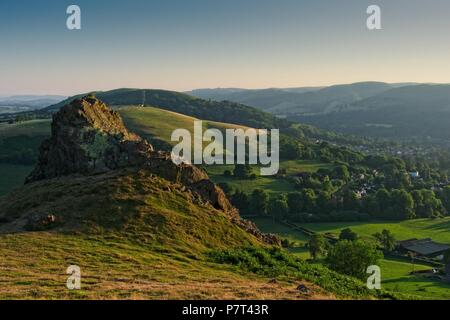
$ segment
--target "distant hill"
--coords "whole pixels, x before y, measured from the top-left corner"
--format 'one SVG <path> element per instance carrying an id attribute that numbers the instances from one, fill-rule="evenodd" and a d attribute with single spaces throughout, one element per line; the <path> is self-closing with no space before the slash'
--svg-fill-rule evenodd
<path id="1" fill-rule="evenodd" d="M 284 115 L 292 113 L 303 113 L 313 114 L 333 111 L 331 110 L 335 107 L 345 103 L 349 103 L 363 99 L 393 88 L 395 85 L 379 82 L 362 82 L 353 84 L 337 85 L 323 88 L 317 87 L 312 87 L 284 89 L 244 90 L 236 91 L 212 89 L 211 90 L 205 89 L 195 90 L 190 93 L 195 96 L 217 100 L 226 100 L 241 103 L 261 109 L 275 114 Z"/>
<path id="2" fill-rule="evenodd" d="M 355 142 L 355 137 L 337 134 L 308 125 L 297 124 L 293 125 L 292 119 L 284 119 L 263 110 L 236 102 L 207 100 L 199 98 L 183 93 L 161 90 L 137 89 L 118 89 L 114 90 L 101 92 L 94 92 L 95 96 L 113 107 L 136 105 L 140 105 L 144 104 L 148 107 L 154 107 L 178 113 L 200 119 L 231 124 L 246 126 L 254 128 L 273 129 L 280 129 L 281 132 L 297 139 L 301 138 L 318 139 L 347 144 L 351 144 Z M 63 106 L 76 98 L 85 95 L 81 94 L 67 99 L 57 104 L 48 107 L 40 111 L 47 118 L 49 113 L 53 113 L 59 110 Z M 295 88 L 286 90 L 300 90 Z M 233 91 L 238 89 L 227 89 Z"/>
<path id="3" fill-rule="evenodd" d="M 0 113 L 10 113 L 40 109 L 59 102 L 67 98 L 68 97 L 56 95 L 17 95 L 13 96 L 0 97 Z"/>
<path id="4" fill-rule="evenodd" d="M 450 124 L 450 85 L 444 84 L 429 84 L 403 83 L 391 84 L 379 82 L 362 82 L 345 85 L 337 85 L 302 93 L 290 92 L 281 89 L 253 90 L 231 92 L 223 91 L 219 94 L 216 90 L 196 90 L 191 93 L 200 96 L 207 96 L 211 99 L 221 100 L 223 99 L 247 104 L 271 113 L 275 115 L 305 124 L 309 124 L 326 130 L 367 137 L 380 137 L 392 139 L 405 139 L 414 138 L 438 141 L 450 139 L 450 134 L 447 129 Z"/>
<path id="5" fill-rule="evenodd" d="M 189 95 L 177 92 L 161 90 L 133 89 L 118 89 L 116 90 L 101 92 L 94 92 L 95 96 L 111 106 L 132 105 L 137 105 L 144 104 L 147 106 L 152 106 L 171 111 L 206 120 L 239 124 L 257 128 L 277 128 L 289 126 L 287 122 L 274 116 L 256 109 L 238 103 L 230 102 L 220 102 L 203 100 Z M 72 97 L 42 110 L 45 112 L 54 112 L 60 109 L 64 105 L 78 97 L 85 95 L 85 94 Z"/>
<path id="6" fill-rule="evenodd" d="M 450 140 L 450 133 L 448 129 L 450 125 L 450 85 L 415 85 L 391 89 L 374 96 L 358 101 L 344 105 L 337 111 L 329 114 L 315 115 L 305 115 L 297 114 L 295 119 L 330 130 L 336 130 L 347 133 L 388 138 L 412 138 L 442 140 Z"/>

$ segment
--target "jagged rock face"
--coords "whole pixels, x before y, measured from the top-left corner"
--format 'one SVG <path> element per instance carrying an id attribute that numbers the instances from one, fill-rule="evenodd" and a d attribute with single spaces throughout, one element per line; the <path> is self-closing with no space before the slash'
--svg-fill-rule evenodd
<path id="1" fill-rule="evenodd" d="M 230 204 L 222 190 L 213 184 L 204 171 L 194 166 L 186 164 L 177 165 L 172 162 L 169 152 L 154 151 L 148 142 L 137 135 L 128 131 L 118 113 L 112 110 L 97 98 L 88 96 L 74 101 L 64 107 L 53 117 L 51 138 L 47 140 L 41 145 L 39 161 L 36 167 L 26 180 L 27 183 L 72 174 L 96 174 L 127 167 L 138 167 L 147 169 L 151 172 L 169 181 L 185 185 L 215 207 L 229 213 L 233 217 L 238 216 L 237 210 Z"/>
<path id="2" fill-rule="evenodd" d="M 138 136 L 129 132 L 125 127 L 119 115 L 97 99 L 92 97 L 86 97 L 75 101 L 64 107 L 53 117 L 51 138 L 43 143 L 40 149 L 40 156 L 38 164 L 35 169 L 27 179 L 27 182 L 51 178 L 74 173 L 99 173 L 104 172 L 122 167 L 143 164 L 148 154 L 153 151 L 152 146 Z"/>

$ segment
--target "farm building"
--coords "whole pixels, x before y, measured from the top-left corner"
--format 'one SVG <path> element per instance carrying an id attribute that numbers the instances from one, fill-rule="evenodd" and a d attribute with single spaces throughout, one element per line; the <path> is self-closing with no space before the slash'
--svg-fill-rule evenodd
<path id="1" fill-rule="evenodd" d="M 429 238 L 423 239 L 417 239 L 413 238 L 415 239 L 411 239 L 399 242 L 399 246 L 401 251 L 414 253 L 415 255 L 429 257 L 438 257 L 444 254 L 448 250 L 450 249 L 449 245 L 437 243 L 433 241 L 433 240 Z"/>

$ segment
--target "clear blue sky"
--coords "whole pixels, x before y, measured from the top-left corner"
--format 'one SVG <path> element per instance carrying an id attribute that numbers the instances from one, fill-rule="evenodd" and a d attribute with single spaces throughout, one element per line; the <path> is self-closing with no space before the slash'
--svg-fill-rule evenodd
<path id="1" fill-rule="evenodd" d="M 450 0 L 310 0 L 133 0 L 127 1 L 107 0 L 40 0 L 1 0 L 0 8 L 0 95 L 21 93 L 66 94 L 123 87 L 139 87 L 184 90 L 203 87 L 247 87 L 251 88 L 323 85 L 370 80 L 393 82 L 450 82 Z M 371 4 L 381 5 L 383 31 L 370 31 L 366 29 L 366 7 Z M 71 4 L 78 4 L 82 10 L 82 31 L 68 31 L 66 27 L 66 7 Z"/>

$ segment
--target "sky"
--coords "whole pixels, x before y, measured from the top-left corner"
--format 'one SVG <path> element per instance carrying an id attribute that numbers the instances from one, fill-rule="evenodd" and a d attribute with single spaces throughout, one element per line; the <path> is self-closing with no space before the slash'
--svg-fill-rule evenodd
<path id="1" fill-rule="evenodd" d="M 450 0 L 178 0 L 70 0 L 0 0 L 0 95 L 23 94 L 54 94 L 69 95 L 98 90 L 105 90 L 123 87 L 164 89 L 182 91 L 198 88 L 235 87 L 255 88 L 317 86 L 364 81 L 450 83 Z M 380 5 L 382 30 L 371 30 L 366 28 L 367 8 L 371 4 Z M 82 30 L 67 30 L 67 6 L 75 4 L 81 8 Z"/>

